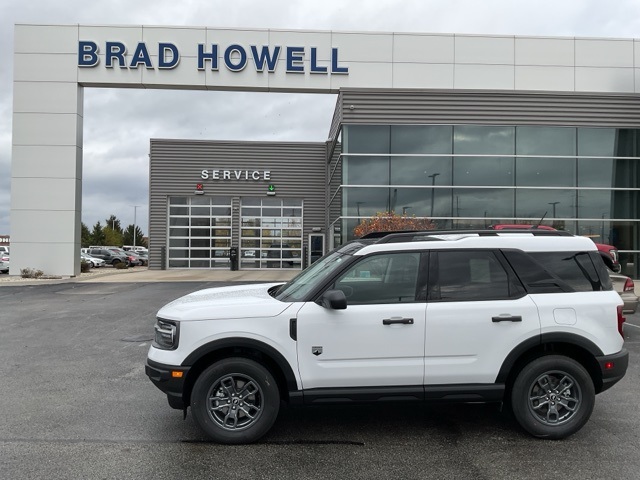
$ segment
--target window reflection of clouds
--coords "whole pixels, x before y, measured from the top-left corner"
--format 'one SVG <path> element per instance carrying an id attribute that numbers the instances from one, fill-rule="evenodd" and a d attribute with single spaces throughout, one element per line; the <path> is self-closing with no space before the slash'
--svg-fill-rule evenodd
<path id="1" fill-rule="evenodd" d="M 454 154 L 497 155 L 510 155 L 514 153 L 515 145 L 515 127 L 493 126 L 456 126 L 454 132 Z"/>
<path id="2" fill-rule="evenodd" d="M 549 155 L 570 156 L 576 154 L 576 128 L 564 127 L 516 126 L 516 153 L 519 155 Z"/>
<path id="3" fill-rule="evenodd" d="M 514 182 L 514 159 L 507 157 L 459 157 L 454 159 L 454 185 L 471 186 L 475 185 L 480 186 L 512 186 Z"/>
<path id="4" fill-rule="evenodd" d="M 575 186 L 576 162 L 575 158 L 516 158 L 516 186 Z"/>
<path id="5" fill-rule="evenodd" d="M 424 125 L 402 125 L 402 126 L 391 126 L 391 148 L 390 153 L 395 154 L 450 154 L 452 150 L 452 126 Z"/>
<path id="6" fill-rule="evenodd" d="M 452 207 L 454 216 L 471 217 L 509 217 L 514 215 L 514 189 L 454 189 Z"/>
<path id="7" fill-rule="evenodd" d="M 344 157 L 344 158 L 344 166 L 345 184 L 350 185 L 389 185 L 389 157 Z"/>

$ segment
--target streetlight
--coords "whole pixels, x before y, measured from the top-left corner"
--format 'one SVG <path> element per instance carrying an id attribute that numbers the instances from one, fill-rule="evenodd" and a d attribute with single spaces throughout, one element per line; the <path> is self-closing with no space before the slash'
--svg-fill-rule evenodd
<path id="1" fill-rule="evenodd" d="M 435 190 L 434 188 L 436 177 L 440 175 L 440 173 L 435 173 L 427 176 L 432 179 L 431 201 L 431 210 L 430 217 L 433 217 L 434 209 L 434 204 Z"/>
<path id="2" fill-rule="evenodd" d="M 556 202 L 548 202 L 549 205 L 552 205 L 552 212 L 553 212 L 552 216 L 555 220 L 556 216 L 556 205 L 560 203 L 562 203 L 558 201 L 554 201 Z"/>
<path id="3" fill-rule="evenodd" d="M 133 248 L 135 251 L 136 243 L 136 222 L 137 216 L 136 218 L 137 211 L 137 207 L 138 209 L 139 205 L 132 205 L 132 206 L 134 209 L 134 214 L 133 233 Z"/>

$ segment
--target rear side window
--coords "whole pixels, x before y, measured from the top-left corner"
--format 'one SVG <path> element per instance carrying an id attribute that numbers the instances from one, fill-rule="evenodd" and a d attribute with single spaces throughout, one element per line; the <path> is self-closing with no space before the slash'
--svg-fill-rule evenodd
<path id="1" fill-rule="evenodd" d="M 505 255 L 530 293 L 545 293 L 598 291 L 610 289 L 608 278 L 602 280 L 593 261 L 593 255 L 589 252 L 532 252 L 526 253 L 519 251 L 504 251 Z"/>
<path id="2" fill-rule="evenodd" d="M 511 272 L 507 270 L 494 251 L 486 250 L 474 250 L 472 251 L 444 251 L 432 252 L 430 270 L 430 287 L 429 300 L 434 301 L 473 301 L 505 299 L 522 297 L 526 291 Z"/>

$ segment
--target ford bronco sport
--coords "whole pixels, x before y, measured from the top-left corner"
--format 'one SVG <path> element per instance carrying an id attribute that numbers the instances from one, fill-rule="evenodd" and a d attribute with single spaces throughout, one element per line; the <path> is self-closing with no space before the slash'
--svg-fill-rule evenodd
<path id="1" fill-rule="evenodd" d="M 623 340 L 622 300 L 613 289 L 604 264 L 592 240 L 557 231 L 437 231 L 387 234 L 353 241 L 327 254 L 288 283 L 234 286 L 201 290 L 171 302 L 157 313 L 155 340 L 148 353 L 146 373 L 175 409 L 191 410 L 195 423 L 213 440 L 224 443 L 250 443 L 262 437 L 274 424 L 282 400 L 296 405 L 337 402 L 408 401 L 503 402 L 509 405 L 521 427 L 536 437 L 560 439 L 577 432 L 588 421 L 595 404 L 595 395 L 611 387 L 625 375 L 629 358 Z"/>

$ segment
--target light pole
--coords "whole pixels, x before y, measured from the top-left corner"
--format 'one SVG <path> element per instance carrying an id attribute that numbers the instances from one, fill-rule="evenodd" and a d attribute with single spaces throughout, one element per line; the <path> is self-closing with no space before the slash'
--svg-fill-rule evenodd
<path id="1" fill-rule="evenodd" d="M 431 210 L 430 217 L 433 217 L 434 210 L 434 206 L 435 190 L 434 188 L 436 177 L 440 175 L 440 173 L 435 173 L 427 176 L 432 179 L 431 201 Z"/>
<path id="2" fill-rule="evenodd" d="M 553 212 L 552 216 L 555 220 L 556 216 L 556 205 L 560 203 L 562 203 L 558 201 L 554 201 L 556 202 L 548 202 L 549 205 L 552 205 L 552 212 Z"/>
<path id="3" fill-rule="evenodd" d="M 136 228 L 137 212 L 137 208 L 140 206 L 138 205 L 132 205 L 134 209 L 134 214 L 133 233 L 133 245 L 135 251 L 136 243 Z"/>

